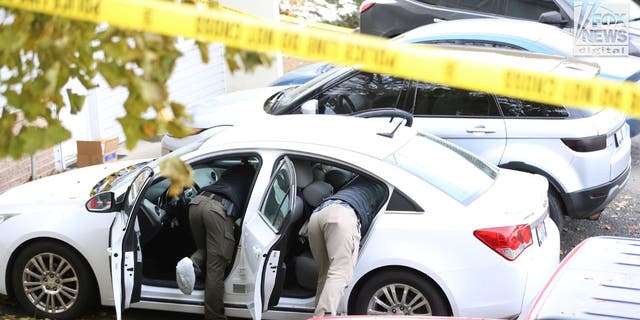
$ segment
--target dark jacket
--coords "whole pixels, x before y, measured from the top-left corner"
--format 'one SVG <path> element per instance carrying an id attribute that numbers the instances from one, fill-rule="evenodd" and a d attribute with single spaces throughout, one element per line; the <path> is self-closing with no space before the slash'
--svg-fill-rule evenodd
<path id="1" fill-rule="evenodd" d="M 343 188 L 327 199 L 341 200 L 349 204 L 354 210 L 360 221 L 361 227 L 361 234 L 363 235 L 367 232 L 374 217 L 385 198 L 385 186 L 379 183 L 360 176 L 354 182 Z"/>
<path id="2" fill-rule="evenodd" d="M 254 168 L 250 165 L 239 165 L 226 170 L 215 183 L 201 189 L 201 192 L 204 191 L 217 194 L 231 201 L 234 205 L 236 207 L 233 214 L 236 219 L 245 210 L 246 202 L 252 183 L 255 172 Z"/>

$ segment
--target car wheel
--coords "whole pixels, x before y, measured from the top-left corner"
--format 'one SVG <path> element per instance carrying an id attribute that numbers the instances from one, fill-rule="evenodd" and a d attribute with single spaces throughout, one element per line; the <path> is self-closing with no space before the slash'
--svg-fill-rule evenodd
<path id="1" fill-rule="evenodd" d="M 549 213 L 551 218 L 555 223 L 560 232 L 562 232 L 562 229 L 564 220 L 564 216 L 561 204 L 557 194 L 553 191 L 551 189 L 548 193 L 548 197 Z"/>
<path id="2" fill-rule="evenodd" d="M 382 272 L 376 275 L 364 284 L 357 295 L 354 310 L 356 314 L 379 315 L 387 314 L 396 315 L 417 315 L 440 316 L 451 316 L 446 299 L 438 288 L 430 282 L 412 273 L 396 270 Z"/>
<path id="3" fill-rule="evenodd" d="M 28 313 L 38 318 L 75 318 L 83 314 L 95 301 L 96 287 L 92 276 L 85 262 L 73 251 L 67 247 L 56 243 L 44 243 L 40 242 L 28 246 L 18 254 L 12 269 L 12 283 L 15 296 L 18 301 Z"/>

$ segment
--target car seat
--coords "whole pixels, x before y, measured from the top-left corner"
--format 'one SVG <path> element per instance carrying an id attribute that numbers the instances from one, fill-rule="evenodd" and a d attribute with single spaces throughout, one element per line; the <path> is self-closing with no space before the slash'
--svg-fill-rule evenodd
<path id="1" fill-rule="evenodd" d="M 317 265 L 311 253 L 307 243 L 305 245 L 292 259 L 295 277 L 298 286 L 307 291 L 315 294 L 317 283 Z M 316 207 L 333 193 L 333 186 L 324 181 L 314 181 L 303 190 L 303 197 L 305 202 L 312 208 Z"/>
<path id="2" fill-rule="evenodd" d="M 338 190 L 341 188 L 349 181 L 354 177 L 353 173 L 339 168 L 332 168 L 325 173 L 325 181 L 330 184 L 333 188 L 333 190 Z"/>

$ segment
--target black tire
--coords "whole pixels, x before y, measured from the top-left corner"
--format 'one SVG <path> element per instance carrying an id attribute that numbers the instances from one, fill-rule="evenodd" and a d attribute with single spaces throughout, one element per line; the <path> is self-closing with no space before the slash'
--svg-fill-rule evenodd
<path id="1" fill-rule="evenodd" d="M 384 314 L 401 315 L 405 314 L 410 315 L 452 316 L 447 300 L 443 295 L 440 289 L 429 281 L 413 273 L 400 270 L 390 270 L 378 273 L 368 280 L 363 285 L 357 294 L 354 307 L 355 314 L 364 315 L 377 315 Z M 375 296 L 381 299 L 390 308 L 387 308 L 376 302 Z M 422 302 L 427 302 L 422 306 L 414 310 L 410 307 L 420 304 Z M 403 293 L 404 289 L 408 289 L 408 293 L 403 302 Z M 396 291 L 396 295 L 390 294 L 385 296 L 385 290 L 388 294 L 392 291 Z M 391 302 L 389 297 L 398 297 L 393 299 L 396 301 Z"/>
<path id="2" fill-rule="evenodd" d="M 562 207 L 562 205 L 556 192 L 552 190 L 548 190 L 548 196 L 549 214 L 551 218 L 556 224 L 556 225 L 561 233 L 562 231 L 564 220 L 564 213 Z"/>
<path id="3" fill-rule="evenodd" d="M 21 251 L 16 258 L 12 270 L 12 284 L 15 296 L 17 300 L 27 313 L 37 318 L 65 319 L 76 318 L 82 315 L 91 307 L 95 307 L 96 297 L 96 285 L 93 277 L 86 263 L 79 257 L 77 253 L 65 246 L 54 242 L 38 242 L 28 246 Z"/>

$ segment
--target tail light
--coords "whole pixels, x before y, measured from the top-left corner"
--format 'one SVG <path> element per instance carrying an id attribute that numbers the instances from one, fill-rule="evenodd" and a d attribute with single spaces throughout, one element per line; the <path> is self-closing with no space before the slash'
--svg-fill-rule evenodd
<path id="1" fill-rule="evenodd" d="M 601 136 L 589 137 L 590 138 L 570 139 L 569 138 L 561 139 L 563 143 L 571 149 L 577 152 L 588 152 L 601 150 L 606 148 L 606 135 L 599 135 Z"/>
<path id="2" fill-rule="evenodd" d="M 522 225 L 490 228 L 475 230 L 473 235 L 490 248 L 509 261 L 513 261 L 528 247 L 532 244 L 532 235 L 530 226 L 527 223 Z"/>
<path id="3" fill-rule="evenodd" d="M 361 5 L 359 11 L 360 15 L 361 14 L 367 10 L 375 5 L 375 2 L 369 1 L 364 1 Z"/>

